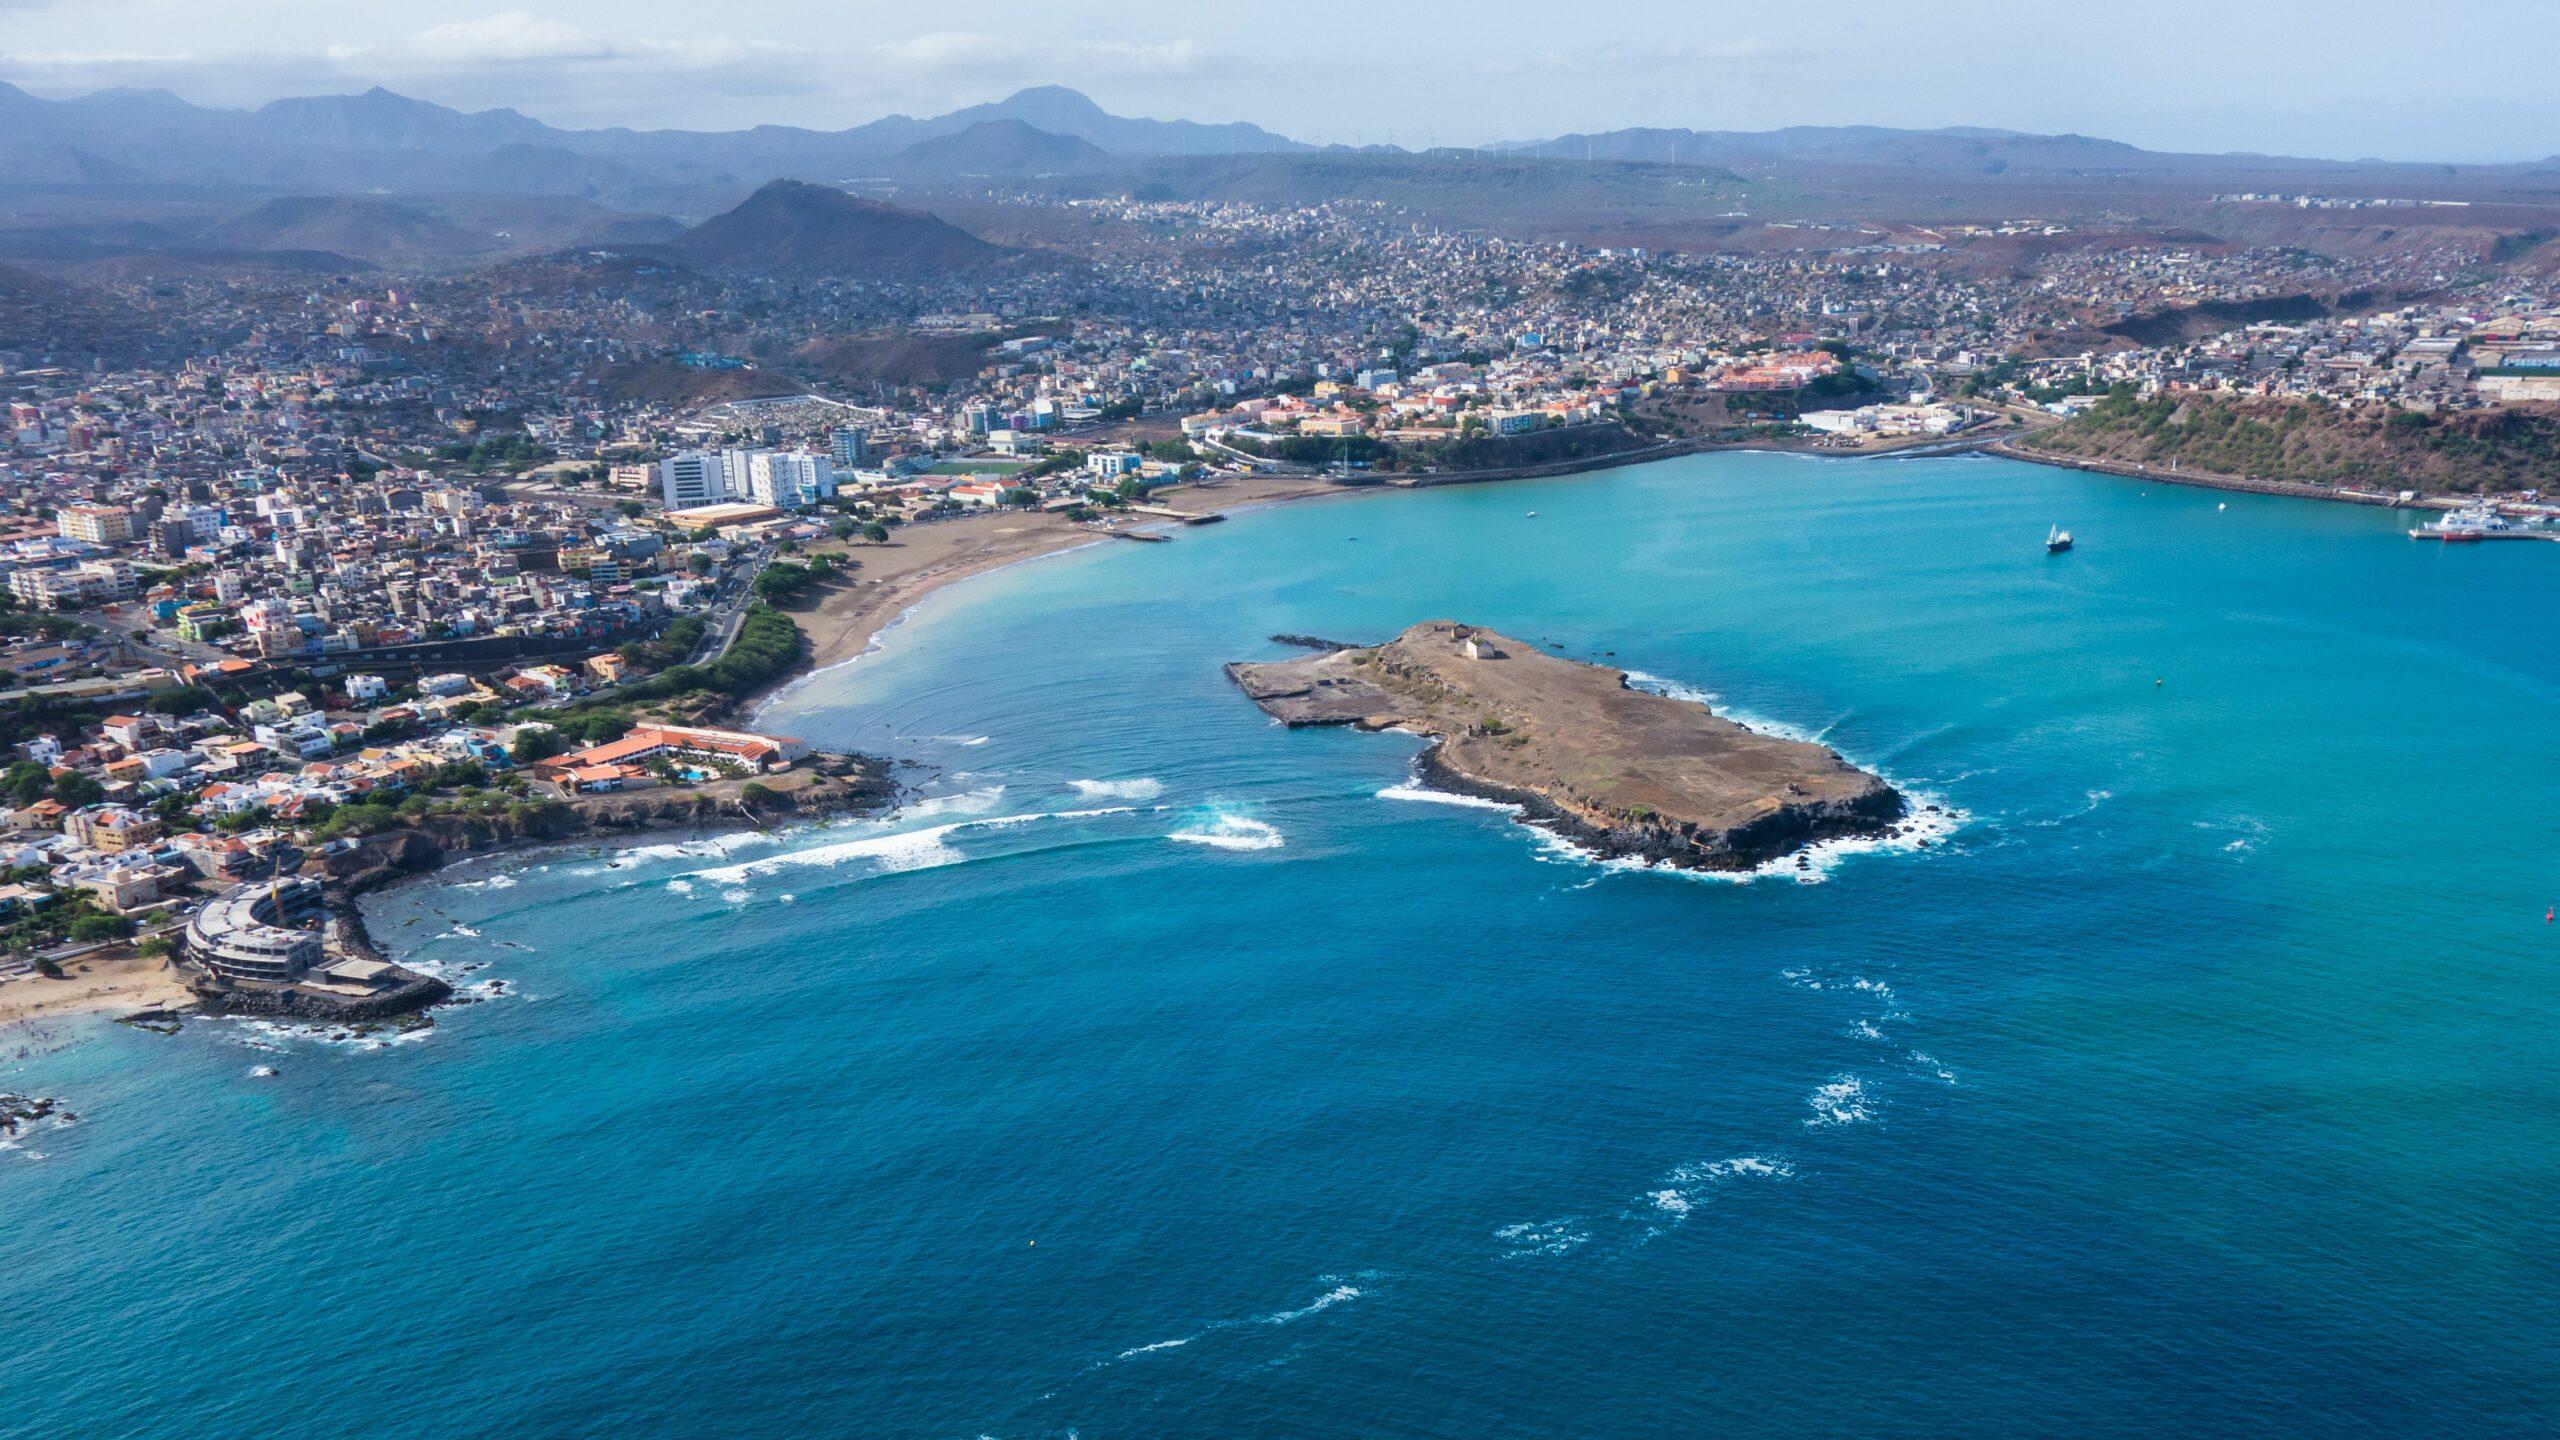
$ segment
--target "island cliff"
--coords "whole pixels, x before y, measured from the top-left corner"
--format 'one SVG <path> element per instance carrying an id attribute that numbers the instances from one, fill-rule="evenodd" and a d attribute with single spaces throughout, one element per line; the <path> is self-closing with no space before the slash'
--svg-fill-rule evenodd
<path id="1" fill-rule="evenodd" d="M 1747 870 L 1823 840 L 1889 834 L 1906 811 L 1903 797 L 1880 778 L 1850 765 L 1825 746 L 1759 734 L 1695 704 L 1631 688 L 1623 671 L 1570 661 L 1480 627 L 1431 620 L 1384 644 L 1280 662 L 1230 664 L 1226 670 L 1249 698 L 1289 726 L 1334 725 L 1414 731 L 1436 741 L 1421 760 L 1426 779 L 1448 790 L 1518 804 L 1523 819 L 1546 825 L 1601 852 L 1708 870 Z"/>

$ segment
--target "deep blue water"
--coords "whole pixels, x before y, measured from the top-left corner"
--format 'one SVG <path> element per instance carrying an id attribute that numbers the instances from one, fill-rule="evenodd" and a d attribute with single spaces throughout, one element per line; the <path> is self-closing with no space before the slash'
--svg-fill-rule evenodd
<path id="1" fill-rule="evenodd" d="M 106 1026 L 0 1072 L 0 1087 L 62 1095 L 87 1118 L 0 1156 L 2 1435 L 894 1436 L 2507 1435 L 2550 1432 L 2560 1411 L 2560 1144 L 2549 1116 L 2560 989 L 2554 778 L 2560 757 L 2559 551 L 2413 545 L 2389 513 L 2162 488 L 1973 458 L 1886 462 L 1729 455 L 1577 479 L 1330 501 L 1025 565 L 939 594 L 865 659 L 794 690 L 766 720 L 819 741 L 912 758 L 922 801 L 903 817 L 753 841 L 466 867 L 378 906 L 376 933 L 507 994 L 443 1014 L 427 1039 L 371 1051 L 209 1022 L 170 1039 Z M 1415 741 L 1271 727 L 1219 674 L 1281 630 L 1370 639 L 1447 615 L 1646 672 L 1827 741 L 1961 814 L 1947 842 L 1742 884 L 1593 867 L 1492 811 L 1400 798 Z M 2082 548 L 2048 560 L 2040 540 L 2059 521 Z"/>

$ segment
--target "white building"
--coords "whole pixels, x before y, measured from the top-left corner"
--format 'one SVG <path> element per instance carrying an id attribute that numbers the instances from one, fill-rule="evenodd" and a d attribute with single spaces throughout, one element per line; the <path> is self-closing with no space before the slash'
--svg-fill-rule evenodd
<path id="1" fill-rule="evenodd" d="M 837 489 L 832 457 L 807 452 L 755 451 L 747 454 L 747 497 L 751 502 L 787 509 L 806 508 L 833 497 Z"/>
<path id="2" fill-rule="evenodd" d="M 668 510 L 681 510 L 726 502 L 731 496 L 728 465 L 724 453 L 715 451 L 685 451 L 669 456 L 660 462 L 660 494 Z"/>

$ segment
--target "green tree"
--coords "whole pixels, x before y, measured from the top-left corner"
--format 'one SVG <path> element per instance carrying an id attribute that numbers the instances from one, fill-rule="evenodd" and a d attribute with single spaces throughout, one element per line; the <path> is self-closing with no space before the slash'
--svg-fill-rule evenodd
<path id="1" fill-rule="evenodd" d="M 66 807 L 76 809 L 97 803 L 105 798 L 105 791 L 97 781 L 80 771 L 68 771 L 53 782 L 52 797 Z"/>
<path id="2" fill-rule="evenodd" d="M 20 808 L 34 804 L 49 794 L 53 783 L 50 771 L 46 766 L 31 760 L 20 760 L 9 765 L 5 772 L 0 772 L 0 789 L 4 789 Z"/>
<path id="3" fill-rule="evenodd" d="M 77 943 L 92 943 L 126 938 L 134 933 L 136 927 L 133 921 L 122 916 L 100 913 L 81 915 L 72 921 L 68 929 L 68 938 Z"/>
<path id="4" fill-rule="evenodd" d="M 520 729 L 510 749 L 510 757 L 519 764 L 533 764 L 565 753 L 568 748 L 568 739 L 559 729 L 529 726 Z"/>

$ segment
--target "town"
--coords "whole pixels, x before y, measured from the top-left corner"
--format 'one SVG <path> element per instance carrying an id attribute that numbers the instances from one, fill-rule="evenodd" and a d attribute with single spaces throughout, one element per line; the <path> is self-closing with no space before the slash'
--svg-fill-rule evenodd
<path id="1" fill-rule="evenodd" d="M 2560 309 L 2546 284 L 2416 248 L 2338 259 L 2287 246 L 2074 243 L 2069 225 L 1799 226 L 1788 248 L 1690 255 L 1439 228 L 1380 204 L 1066 199 L 1025 191 L 1002 197 L 1030 223 L 1104 225 L 1118 240 L 1074 265 L 883 280 L 713 270 L 600 248 L 404 278 L 200 276 L 133 285 L 123 299 L 157 318 L 149 336 L 79 354 L 41 347 L 0 353 L 0 556 L 10 861 L 3 970 L 48 973 L 122 945 L 165 956 L 187 937 L 217 979 L 355 978 L 280 925 L 310 908 L 287 883 L 346 846 L 433 813 L 525 811 L 638 787 L 729 781 L 793 764 L 797 742 L 721 726 L 807 658 L 794 600 L 860 580 L 871 557 L 967 517 L 1022 513 L 1105 536 L 1215 511 L 1164 500 L 1264 476 L 1323 486 L 1412 485 L 1542 474 L 1734 444 L 1851 452 L 2034 440 L 2111 400 L 2209 396 L 2425 418 L 2560 401 Z M 2015 271 L 1950 262 L 2024 236 L 2054 248 Z M 835 194 L 800 185 L 751 203 L 825 206 Z M 2546 519 L 2537 485 L 2485 499 Z"/>

